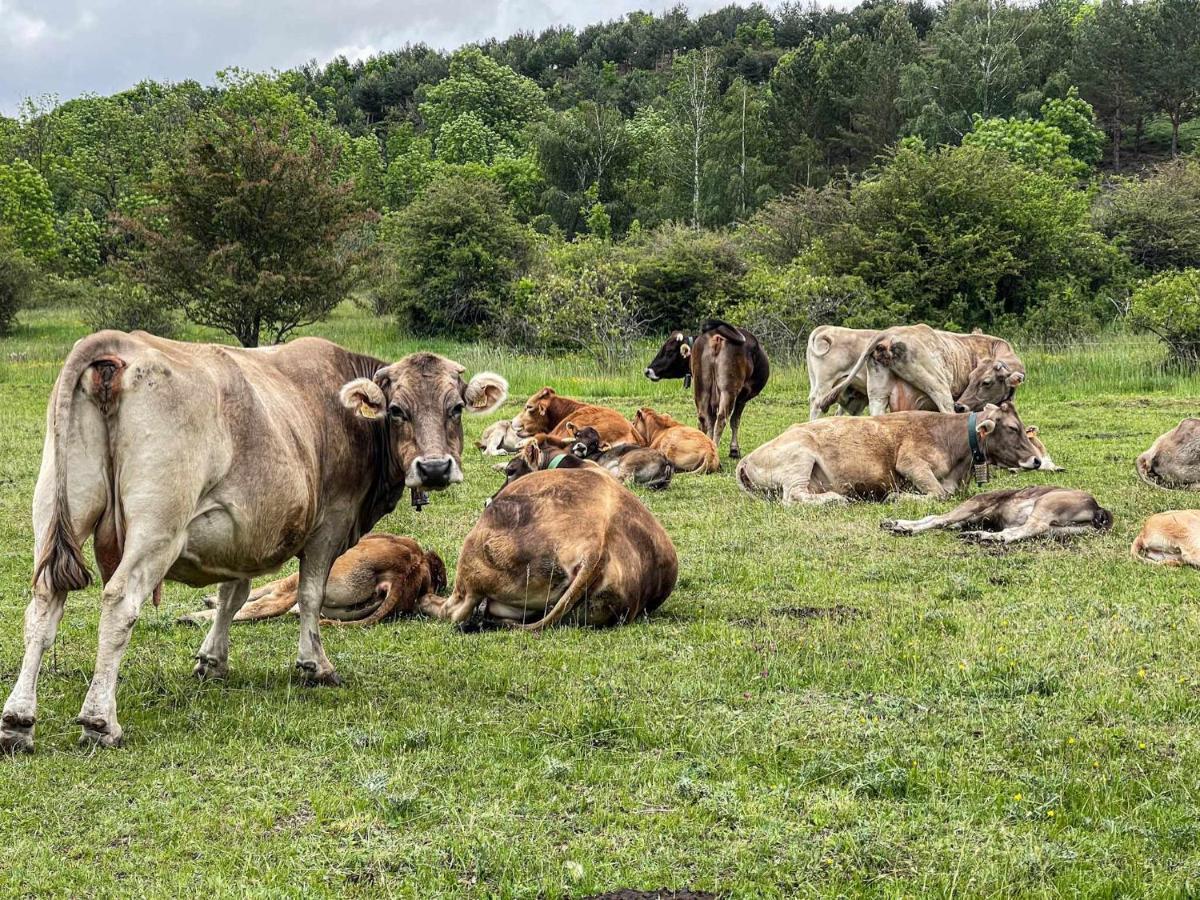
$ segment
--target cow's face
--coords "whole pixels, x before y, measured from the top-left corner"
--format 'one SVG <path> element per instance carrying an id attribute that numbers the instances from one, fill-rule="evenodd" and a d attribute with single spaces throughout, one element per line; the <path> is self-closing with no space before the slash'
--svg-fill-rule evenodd
<path id="1" fill-rule="evenodd" d="M 512 424 L 520 436 L 525 437 L 541 433 L 547 433 L 554 428 L 549 418 L 549 410 L 553 400 L 557 396 L 555 391 L 549 387 L 544 387 L 528 399 L 521 411 L 513 418 Z"/>
<path id="2" fill-rule="evenodd" d="M 573 440 L 570 446 L 571 454 L 580 459 L 593 459 L 597 457 L 608 448 L 607 443 L 603 442 L 597 429 L 591 426 L 585 426 L 579 427 L 569 422 L 566 426 L 567 431 L 571 434 Z"/>
<path id="3" fill-rule="evenodd" d="M 377 420 L 385 431 L 393 461 L 403 473 L 405 486 L 419 490 L 439 490 L 462 481 L 461 456 L 463 445 L 462 413 L 486 414 L 499 407 L 507 396 L 508 384 L 502 377 L 493 373 L 479 373 L 468 383 L 462 379 L 464 367 L 443 357 L 429 353 L 416 353 L 377 371 L 371 379 L 359 378 L 343 386 L 340 395 L 343 403 L 362 417 Z"/>
<path id="4" fill-rule="evenodd" d="M 1031 442 L 1013 404 L 1006 401 L 998 405 L 989 404 L 977 413 L 976 427 L 980 443 L 989 461 L 1003 467 L 1027 469 L 1036 469 L 1040 467 L 1041 460 L 1036 448 Z"/>
<path id="5" fill-rule="evenodd" d="M 1016 389 L 1025 379 L 1025 373 L 1012 369 L 1006 362 L 989 359 L 980 362 L 971 372 L 967 386 L 957 400 L 954 406 L 956 412 L 980 411 L 986 404 L 998 404 L 1012 399 Z"/>
<path id="6" fill-rule="evenodd" d="M 669 337 L 660 350 L 644 371 L 645 377 L 656 382 L 663 379 L 683 378 L 691 372 L 690 358 L 692 349 L 687 336 L 680 332 L 676 332 Z"/>
<path id="7" fill-rule="evenodd" d="M 1150 448 L 1138 458 L 1136 464 L 1139 475 L 1144 480 L 1161 487 L 1185 489 L 1200 489 L 1200 419 L 1189 418 L 1182 421 L 1177 427 L 1159 437 Z"/>

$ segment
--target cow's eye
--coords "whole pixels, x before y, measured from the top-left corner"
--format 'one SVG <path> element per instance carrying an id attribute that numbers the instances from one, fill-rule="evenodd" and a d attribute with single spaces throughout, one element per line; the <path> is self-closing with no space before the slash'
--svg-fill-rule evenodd
<path id="1" fill-rule="evenodd" d="M 394 419 L 402 421 L 408 421 L 409 417 L 407 411 L 397 404 L 390 404 L 388 411 L 390 416 Z"/>
<path id="2" fill-rule="evenodd" d="M 987 386 L 989 386 L 993 384 L 994 383 L 994 379 L 990 378 L 983 380 L 983 384 Z"/>
<path id="3" fill-rule="evenodd" d="M 464 411 L 464 404 L 460 402 L 450 409 L 449 415 L 451 419 L 459 419 Z"/>

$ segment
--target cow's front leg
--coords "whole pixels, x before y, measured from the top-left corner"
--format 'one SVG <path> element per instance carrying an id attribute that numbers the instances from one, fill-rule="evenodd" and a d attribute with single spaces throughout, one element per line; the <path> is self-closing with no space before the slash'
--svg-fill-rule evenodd
<path id="1" fill-rule="evenodd" d="M 315 547 L 310 544 L 304 551 L 299 568 L 298 608 L 300 620 L 299 651 L 296 666 L 301 671 L 306 684 L 339 686 L 342 680 L 325 654 L 319 630 L 321 613 L 327 579 L 336 554 L 330 548 L 323 545 Z"/>
<path id="2" fill-rule="evenodd" d="M 43 655 L 52 645 L 65 608 L 66 593 L 52 590 L 40 578 L 34 587 L 33 596 L 25 611 L 24 654 L 18 679 L 4 706 L 0 721 L 0 753 L 31 752 L 33 748 L 33 734 L 36 715 L 36 687 Z"/>
<path id="3" fill-rule="evenodd" d="M 925 459 L 916 458 L 898 460 L 897 470 L 900 475 L 911 483 L 916 490 L 931 498 L 944 499 L 950 496 L 952 492 L 947 490 L 940 480 L 935 476 L 929 463 Z"/>
<path id="4" fill-rule="evenodd" d="M 229 633 L 230 624 L 249 596 L 250 580 L 245 579 L 223 583 L 220 587 L 211 627 L 196 656 L 197 661 L 192 673 L 199 679 L 224 678 L 228 671 Z"/>

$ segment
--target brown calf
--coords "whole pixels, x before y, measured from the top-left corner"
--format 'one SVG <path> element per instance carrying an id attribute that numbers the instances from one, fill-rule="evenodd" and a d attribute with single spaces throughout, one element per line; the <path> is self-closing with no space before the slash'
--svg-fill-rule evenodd
<path id="1" fill-rule="evenodd" d="M 1160 513 L 1149 517 L 1131 547 L 1132 558 L 1148 563 L 1172 566 L 1186 565 L 1200 567 L 1200 510 L 1181 510 Z"/>
<path id="2" fill-rule="evenodd" d="M 632 444 L 624 444 L 613 446 L 601 441 L 598 432 L 590 426 L 576 427 L 572 423 L 567 426 L 573 435 L 573 440 L 570 446 L 571 452 L 579 458 L 589 460 L 607 470 L 625 484 L 634 483 L 652 490 L 660 490 L 668 487 L 672 479 L 674 469 L 670 461 L 658 450 Z"/>
<path id="3" fill-rule="evenodd" d="M 671 464 L 677 472 L 710 474 L 720 470 L 716 444 L 706 435 L 697 429 L 684 425 L 668 415 L 659 413 L 647 407 L 638 410 L 633 423 L 633 429 L 641 443 L 661 453 Z"/>
<path id="4" fill-rule="evenodd" d="M 911 520 L 884 520 L 880 526 L 897 534 L 914 535 L 933 529 L 975 529 L 960 532 L 964 539 L 1009 543 L 1041 535 L 1064 536 L 1109 529 L 1113 521 L 1111 513 L 1100 506 L 1090 493 L 1048 485 L 1040 485 L 1018 489 L 998 490 L 980 494 L 964 502 L 948 513 Z"/>
<path id="5" fill-rule="evenodd" d="M 551 387 L 544 387 L 529 398 L 522 410 L 511 422 L 523 438 L 543 433 L 555 438 L 566 440 L 571 436 L 566 428 L 568 421 L 578 426 L 589 425 L 596 428 L 603 440 L 613 443 L 637 443 L 637 439 L 628 421 L 618 411 L 605 407 L 593 405 L 558 395 Z"/>

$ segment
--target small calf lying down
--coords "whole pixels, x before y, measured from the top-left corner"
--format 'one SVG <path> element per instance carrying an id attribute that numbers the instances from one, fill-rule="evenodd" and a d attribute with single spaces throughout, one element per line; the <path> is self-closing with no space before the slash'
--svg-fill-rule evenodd
<path id="1" fill-rule="evenodd" d="M 1172 566 L 1186 565 L 1200 567 L 1200 510 L 1180 510 L 1160 513 L 1149 517 L 1131 547 L 1131 554 L 1134 559 L 1149 563 Z"/>
<path id="2" fill-rule="evenodd" d="M 382 533 L 370 533 L 335 560 L 330 573 L 321 610 L 322 621 L 329 624 L 350 624 L 368 626 L 402 615 L 413 613 L 421 597 L 439 592 L 446 587 L 446 569 L 440 556 L 432 551 L 424 551 L 413 539 Z M 234 622 L 265 620 L 296 611 L 299 576 L 294 574 L 256 589 L 233 618 Z M 207 609 L 180 617 L 179 622 L 198 625 L 215 619 L 216 595 L 204 599 Z"/>
<path id="3" fill-rule="evenodd" d="M 719 464 L 717 448 L 713 440 L 698 429 L 685 425 L 665 414 L 661 414 L 649 408 L 640 408 L 633 421 L 633 429 L 640 443 L 662 453 L 680 474 L 691 473 L 710 474 L 719 471 Z"/>
<path id="4" fill-rule="evenodd" d="M 1139 477 L 1147 483 L 1157 487 L 1182 490 L 1200 490 L 1200 418 L 1183 419 L 1175 428 L 1159 437 L 1148 450 L 1137 458 L 1136 467 Z"/>
<path id="5" fill-rule="evenodd" d="M 493 496 L 485 502 L 485 506 L 489 505 L 502 490 L 518 479 L 537 471 L 562 469 L 567 470 L 587 468 L 599 469 L 596 464 L 576 456 L 567 446 L 562 446 L 545 435 L 539 434 L 524 445 L 519 453 L 507 463 L 496 463 L 493 468 L 505 476 L 505 481 Z"/>
<path id="6" fill-rule="evenodd" d="M 671 483 L 673 467 L 668 459 L 657 450 L 633 444 L 610 445 L 600 439 L 599 433 L 591 426 L 575 427 L 573 423 L 568 423 L 568 429 L 574 438 L 570 446 L 571 453 L 579 458 L 591 461 L 608 471 L 625 484 L 634 483 L 653 490 L 665 489 Z"/>
<path id="7" fill-rule="evenodd" d="M 786 504 L 844 502 L 853 497 L 881 499 L 904 488 L 945 499 L 955 492 L 970 476 L 976 457 L 998 466 L 1037 469 L 1041 462 L 1011 402 L 998 405 L 988 404 L 979 413 L 902 412 L 865 418 L 838 416 L 797 424 L 750 454 L 736 467 L 738 482 L 747 492 Z"/>
<path id="8" fill-rule="evenodd" d="M 497 456 L 515 452 L 521 447 L 521 439 L 511 420 L 501 420 L 490 425 L 484 430 L 476 444 L 477 448 L 485 455 Z"/>
<path id="9" fill-rule="evenodd" d="M 577 426 L 590 425 L 596 428 L 603 440 L 613 444 L 639 442 L 628 420 L 619 412 L 610 408 L 588 404 L 558 395 L 552 388 L 544 387 L 529 398 L 522 410 L 511 422 L 523 438 L 543 433 L 561 440 L 570 438 L 565 426 L 570 422 Z"/>
<path id="10" fill-rule="evenodd" d="M 632 622 L 639 614 L 657 609 L 673 590 L 677 576 L 677 555 L 669 535 L 635 495 L 602 470 L 589 464 L 585 470 L 569 472 L 560 470 L 538 471 L 509 485 L 496 495 L 468 536 L 459 557 L 453 592 L 448 599 L 426 594 L 419 608 L 428 615 L 463 624 L 482 603 L 485 619 L 535 631 L 564 621 L 598 627 Z"/>
<path id="11" fill-rule="evenodd" d="M 947 513 L 914 520 L 885 520 L 880 526 L 897 534 L 913 535 L 934 529 L 949 529 L 960 530 L 962 538 L 1009 543 L 1043 535 L 1059 537 L 1109 529 L 1113 521 L 1111 513 L 1100 506 L 1091 493 L 1046 485 L 1017 489 L 990 491 L 971 498 Z"/>

